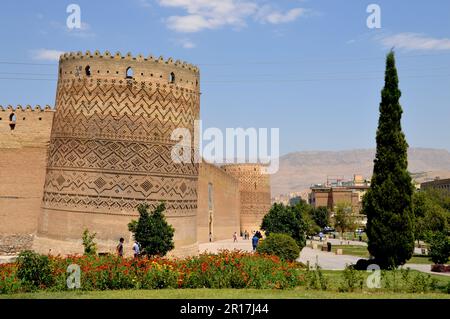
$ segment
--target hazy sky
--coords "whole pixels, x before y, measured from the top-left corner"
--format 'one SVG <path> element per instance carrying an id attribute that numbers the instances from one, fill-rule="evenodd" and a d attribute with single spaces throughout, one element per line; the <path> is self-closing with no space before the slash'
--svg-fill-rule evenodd
<path id="1" fill-rule="evenodd" d="M 106 51 L 172 57 L 198 65 L 201 70 L 201 113 L 204 127 L 276 127 L 280 128 L 281 153 L 305 150 L 335 150 L 374 147 L 380 92 L 383 85 L 384 58 L 390 48 L 395 46 L 402 94 L 401 102 L 404 110 L 403 125 L 410 146 L 450 149 L 450 6 L 449 0 L 411 1 L 311 0 L 307 1 L 207 0 L 48 1 L 2 1 L 0 5 L 1 38 L 0 69 L 0 105 L 54 104 L 58 54 L 62 51 Z M 72 2 L 81 7 L 81 29 L 69 30 L 66 25 L 67 7 Z M 367 28 L 367 5 L 377 3 L 381 9 L 381 29 Z"/>

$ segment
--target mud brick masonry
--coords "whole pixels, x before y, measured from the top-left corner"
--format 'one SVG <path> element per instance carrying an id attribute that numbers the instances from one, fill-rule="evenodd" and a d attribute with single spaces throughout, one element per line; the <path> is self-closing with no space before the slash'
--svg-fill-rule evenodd
<path id="1" fill-rule="evenodd" d="M 85 228 L 97 233 L 99 251 L 112 252 L 120 237 L 124 237 L 128 244 L 132 239 L 126 224 L 139 216 L 135 206 L 144 201 L 153 207 L 163 200 L 167 205 L 166 217 L 175 229 L 175 250 L 171 253 L 179 257 L 198 253 L 198 243 L 209 241 L 210 235 L 215 240 L 230 238 L 234 232 L 259 229 L 262 217 L 270 207 L 269 175 L 265 174 L 262 166 L 255 164 L 239 164 L 222 167 L 206 163 L 197 164 L 194 160 L 197 150 L 193 145 L 191 163 L 177 164 L 171 160 L 172 147 L 177 142 L 170 139 L 172 131 L 177 128 L 188 128 L 194 140 L 194 121 L 200 118 L 200 75 L 197 67 L 187 63 L 159 58 L 105 53 L 66 53 L 60 57 L 55 107 L 0 107 L 0 254 L 14 254 L 21 250 L 30 248 L 43 253 L 82 253 L 81 234 Z"/>

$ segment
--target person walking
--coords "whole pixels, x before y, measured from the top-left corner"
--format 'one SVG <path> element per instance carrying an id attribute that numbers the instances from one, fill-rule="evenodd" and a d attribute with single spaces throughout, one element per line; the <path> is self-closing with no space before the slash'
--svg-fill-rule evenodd
<path id="1" fill-rule="evenodd" d="M 121 257 L 123 257 L 123 248 L 124 238 L 120 238 L 119 243 L 116 248 L 117 255 Z"/>
<path id="2" fill-rule="evenodd" d="M 136 241 L 135 241 L 132 248 L 133 250 L 134 258 L 137 259 L 139 257 L 140 253 L 140 247 L 138 242 Z"/>
<path id="3" fill-rule="evenodd" d="M 237 242 L 237 232 L 234 232 L 233 237 L 233 241 L 236 242 Z"/>
<path id="4" fill-rule="evenodd" d="M 252 239 L 252 243 L 253 251 L 255 252 L 257 248 L 259 240 L 259 237 L 255 234 Z"/>

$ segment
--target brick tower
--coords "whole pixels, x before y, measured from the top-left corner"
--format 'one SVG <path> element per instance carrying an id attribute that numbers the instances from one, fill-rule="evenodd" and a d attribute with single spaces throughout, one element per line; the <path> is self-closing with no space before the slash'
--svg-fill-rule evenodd
<path id="1" fill-rule="evenodd" d="M 153 207 L 162 201 L 166 203 L 166 217 L 175 229 L 175 256 L 197 254 L 196 224 L 198 163 L 176 164 L 171 159 L 171 150 L 176 141 L 171 140 L 171 133 L 176 128 L 188 128 L 194 138 L 194 121 L 199 119 L 200 99 L 198 68 L 187 63 L 159 58 L 105 53 L 66 53 L 60 57 L 56 101 L 56 111 L 52 125 L 42 206 L 34 248 L 42 252 L 63 253 L 82 252 L 81 237 L 84 227 L 96 233 L 100 251 L 112 251 L 120 237 L 131 240 L 127 225 L 130 220 L 138 217 L 136 206 L 142 202 L 147 202 Z"/>
<path id="2" fill-rule="evenodd" d="M 246 229 L 249 232 L 259 230 L 264 215 L 268 213 L 271 205 L 270 176 L 266 171 L 266 167 L 264 165 L 256 164 L 228 164 L 221 167 L 228 173 L 239 181 L 240 201 L 241 205 L 240 212 L 240 228 L 243 233 Z"/>

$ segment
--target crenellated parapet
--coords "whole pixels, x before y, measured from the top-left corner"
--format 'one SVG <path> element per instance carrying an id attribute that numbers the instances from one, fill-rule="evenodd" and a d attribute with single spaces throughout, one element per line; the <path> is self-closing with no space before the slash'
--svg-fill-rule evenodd
<path id="1" fill-rule="evenodd" d="M 197 91 L 199 90 L 199 68 L 189 63 L 171 58 L 166 59 L 161 56 L 157 57 L 150 55 L 146 57 L 140 54 L 134 56 L 130 53 L 123 55 L 119 52 L 112 54 L 107 50 L 102 54 L 97 50 L 92 53 L 90 51 L 65 53 L 60 56 L 59 80 L 64 82 L 67 80 L 79 79 L 95 81 L 95 79 L 112 80 L 127 82 L 150 82 Z"/>
<path id="2" fill-rule="evenodd" d="M 141 54 L 134 56 L 129 52 L 125 55 L 123 55 L 119 52 L 112 54 L 108 51 L 106 51 L 102 54 L 97 50 L 92 53 L 89 50 L 84 53 L 80 51 L 76 52 L 71 52 L 65 53 L 60 56 L 60 62 L 66 60 L 73 60 L 78 59 L 86 61 L 86 60 L 99 59 L 118 61 L 132 61 L 143 62 L 145 61 L 163 64 L 189 70 L 199 73 L 199 68 L 192 64 L 179 60 L 174 61 L 172 57 L 166 59 L 162 56 L 156 57 L 152 55 L 145 57 Z"/>
<path id="3" fill-rule="evenodd" d="M 0 105 L 0 112 L 12 112 L 10 113 L 19 112 L 54 112 L 54 109 L 49 105 L 42 106 L 38 105 L 34 106 L 28 105 L 24 106 L 20 105 L 14 106 L 10 105 L 6 106 Z"/>
<path id="4" fill-rule="evenodd" d="M 19 105 L 14 106 L 10 105 L 6 106 L 0 105 L 0 134 L 3 138 L 0 139 L 0 148 L 4 148 L 41 147 L 46 147 L 50 139 L 50 134 L 55 111 L 50 105 L 43 106 Z"/>

